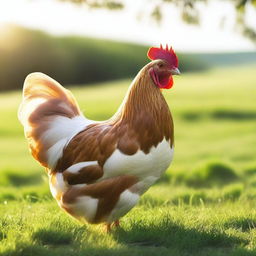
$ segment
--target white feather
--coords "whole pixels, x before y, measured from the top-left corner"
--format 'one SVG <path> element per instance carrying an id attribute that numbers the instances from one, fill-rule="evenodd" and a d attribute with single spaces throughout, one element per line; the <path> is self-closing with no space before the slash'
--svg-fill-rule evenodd
<path id="1" fill-rule="evenodd" d="M 19 108 L 18 114 L 18 118 L 20 122 L 24 125 L 25 131 L 26 132 L 31 128 L 29 124 L 29 117 L 34 110 L 38 108 L 38 106 L 46 102 L 47 100 L 43 98 L 37 98 L 30 100 L 24 104 L 25 100 L 23 100 L 23 101 Z"/>
<path id="2" fill-rule="evenodd" d="M 104 171 L 104 176 L 100 179 L 105 179 L 121 175 L 133 175 L 139 178 L 141 182 L 138 187 L 140 191 L 144 191 L 156 181 L 163 173 L 168 167 L 172 161 L 174 149 L 170 147 L 169 141 L 163 138 L 163 141 L 158 144 L 157 147 L 152 147 L 149 153 L 147 154 L 140 150 L 133 155 L 127 155 L 123 154 L 119 149 L 115 150 L 111 156 L 107 160 L 103 167 Z"/>
<path id="3" fill-rule="evenodd" d="M 86 161 L 84 162 L 80 162 L 73 165 L 67 168 L 67 171 L 71 173 L 75 173 L 80 172 L 78 171 L 85 167 L 93 165 L 97 165 L 99 163 L 96 161 Z"/>
<path id="4" fill-rule="evenodd" d="M 66 186 L 65 181 L 64 181 L 62 173 L 56 173 L 55 176 L 55 182 L 49 182 L 50 186 L 50 190 L 54 198 L 56 198 L 56 197 L 59 193 L 63 193 L 67 189 Z M 51 177 L 51 174 L 48 175 Z M 48 180 L 51 181 L 51 178 Z"/>
<path id="5" fill-rule="evenodd" d="M 108 217 L 107 222 L 111 223 L 112 222 L 119 219 L 120 217 L 124 215 L 134 207 L 137 203 L 139 199 L 139 195 L 131 192 L 132 191 L 126 190 L 123 192 L 122 192 L 117 203 L 115 207 L 112 211 L 110 215 Z"/>
<path id="6" fill-rule="evenodd" d="M 81 196 L 76 199 L 75 203 L 74 203 L 68 206 L 72 208 L 72 210 L 76 215 L 83 219 L 84 217 L 88 222 L 93 221 L 94 217 L 95 217 L 98 205 L 98 199 L 93 198 L 89 196 Z"/>
<path id="7" fill-rule="evenodd" d="M 63 116 L 58 116 L 52 120 L 50 127 L 43 134 L 41 139 L 44 143 L 52 145 L 46 152 L 48 161 L 48 166 L 53 169 L 56 165 L 58 160 L 62 157 L 63 151 L 65 147 L 75 135 L 84 129 L 90 124 L 94 121 L 89 120 L 82 116 L 77 116 L 71 119 Z"/>
<path id="8" fill-rule="evenodd" d="M 159 177 L 149 176 L 147 177 L 133 185 L 130 189 L 132 191 L 137 191 L 135 192 L 141 195 L 142 194 L 151 186 L 157 181 Z"/>

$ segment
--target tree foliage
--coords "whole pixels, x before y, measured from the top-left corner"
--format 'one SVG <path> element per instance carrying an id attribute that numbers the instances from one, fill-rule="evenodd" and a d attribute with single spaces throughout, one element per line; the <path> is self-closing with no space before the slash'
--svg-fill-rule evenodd
<path id="1" fill-rule="evenodd" d="M 123 8 L 124 6 L 125 5 L 121 2 L 123 1 L 115 0 L 60 0 L 58 1 L 67 2 L 72 2 L 76 4 L 84 4 L 89 7 L 92 8 L 105 8 L 113 10 L 119 10 Z"/>
<path id="2" fill-rule="evenodd" d="M 104 81 L 134 77 L 137 73 L 148 61 L 146 54 L 148 48 L 144 46 L 126 43 L 122 43 L 105 40 L 100 40 L 74 36 L 56 37 L 52 36 L 41 31 L 37 31 L 9 25 L 5 30 L 9 32 L 2 38 L 0 38 L 0 91 L 21 88 L 25 77 L 30 73 L 39 71 L 48 74 L 65 85 L 93 83 Z M 179 58 L 182 71 L 191 71 L 202 70 L 207 68 L 205 64 L 191 56 L 180 55 Z"/>
<path id="3" fill-rule="evenodd" d="M 186 23 L 196 25 L 200 23 L 200 12 L 198 6 L 199 3 L 207 4 L 208 0 L 151 0 L 150 4 L 153 4 L 152 10 L 148 15 L 154 20 L 160 24 L 163 17 L 163 9 L 166 4 L 171 4 L 175 6 L 179 9 L 182 20 Z M 248 9 L 247 7 L 250 5 L 256 8 L 256 0 L 224 0 L 231 3 L 236 11 L 237 17 L 236 21 L 237 27 L 239 32 L 256 43 L 256 28 L 251 27 L 247 24 L 245 19 Z M 124 8 L 125 4 L 123 0 L 58 0 L 61 1 L 67 1 L 72 2 L 78 4 L 83 4 L 91 8 L 107 8 L 113 10 L 119 10 Z"/>

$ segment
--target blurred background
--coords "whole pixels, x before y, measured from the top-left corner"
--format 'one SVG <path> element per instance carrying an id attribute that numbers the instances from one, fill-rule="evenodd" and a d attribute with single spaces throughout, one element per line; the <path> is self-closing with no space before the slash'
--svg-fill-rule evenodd
<path id="1" fill-rule="evenodd" d="M 231 182 L 239 183 L 238 189 L 242 194 L 244 173 L 256 174 L 256 46 L 256 14 L 255 1 L 226 1 L 210 0 L 206 1 L 144 0 L 137 1 L 119 0 L 73 0 L 68 1 L 40 0 L 10 0 L 0 2 L 0 103 L 1 111 L 0 134 L 0 182 L 1 188 L 0 201 L 4 202 L 31 195 L 36 198 L 43 194 L 49 196 L 47 180 L 40 166 L 33 160 L 28 151 L 22 128 L 17 119 L 16 114 L 20 102 L 23 82 L 27 74 L 38 71 L 48 74 L 73 91 L 86 117 L 97 120 L 104 120 L 113 115 L 120 104 L 132 79 L 148 61 L 146 54 L 149 47 L 167 43 L 172 45 L 177 52 L 180 62 L 179 67 L 183 75 L 175 78 L 175 85 L 173 89 L 164 93 L 173 114 L 175 123 L 176 153 L 174 161 L 163 180 L 168 183 L 196 187 L 222 185 Z M 256 178 L 250 177 L 251 182 L 256 182 Z M 15 193 L 17 188 L 24 192 Z"/>
<path id="2" fill-rule="evenodd" d="M 256 255 L 256 214 L 255 209 L 256 191 L 256 0 L 141 0 L 132 1 L 124 0 L 0 0 L 0 196 L 0 254 L 5 256 L 40 255 L 102 255 L 103 251 L 111 255 L 130 255 L 138 250 L 138 255 L 166 255 L 167 250 L 174 250 L 173 255 L 198 255 L 198 250 L 203 255 Z M 60 211 L 50 194 L 47 176 L 43 169 L 30 155 L 22 127 L 17 118 L 17 111 L 21 100 L 23 81 L 29 73 L 37 71 L 46 73 L 72 91 L 86 117 L 96 120 L 106 120 L 116 112 L 124 97 L 130 83 L 140 69 L 149 61 L 146 56 L 148 47 L 171 44 L 179 56 L 179 68 L 182 75 L 174 78 L 174 88 L 163 92 L 172 112 L 175 126 L 175 154 L 173 162 L 164 177 L 145 194 L 137 207 L 123 219 L 124 231 L 117 236 L 102 237 L 97 227 L 81 226 Z M 235 254 L 227 254 L 234 249 Z"/>
<path id="3" fill-rule="evenodd" d="M 22 88 L 22 84 L 25 76 L 34 71 L 44 72 L 55 78 L 65 85 L 94 83 L 98 82 L 123 78 L 131 78 L 147 62 L 146 53 L 148 45 L 171 44 L 179 54 L 181 72 L 203 71 L 212 67 L 220 66 L 248 64 L 254 62 L 256 58 L 255 48 L 256 42 L 256 13 L 253 1 L 190 1 L 142 0 L 138 1 L 96 0 L 87 1 L 83 0 L 58 1 L 54 0 L 12 0 L 0 2 L 0 91 Z"/>

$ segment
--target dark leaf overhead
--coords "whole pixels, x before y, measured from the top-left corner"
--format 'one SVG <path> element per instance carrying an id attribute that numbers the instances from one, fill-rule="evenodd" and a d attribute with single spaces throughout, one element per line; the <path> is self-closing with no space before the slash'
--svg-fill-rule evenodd
<path id="1" fill-rule="evenodd" d="M 152 5 L 152 9 L 149 8 L 138 11 L 148 16 L 159 24 L 160 24 L 164 16 L 162 5 L 172 5 L 178 8 L 180 12 L 181 19 L 186 23 L 194 25 L 200 24 L 200 13 L 199 4 L 207 4 L 208 0 L 153 0 L 149 3 Z M 245 17 L 248 11 L 248 6 L 250 5 L 256 8 L 256 0 L 228 0 L 233 6 L 236 11 L 237 15 L 237 30 L 243 35 L 251 40 L 256 43 L 256 28 L 250 27 L 245 21 Z M 91 8 L 106 8 L 112 10 L 120 10 L 125 8 L 125 1 L 121 0 L 57 0 L 64 2 L 72 2 L 78 4 L 84 5 Z M 148 11 L 150 13 L 144 13 Z"/>

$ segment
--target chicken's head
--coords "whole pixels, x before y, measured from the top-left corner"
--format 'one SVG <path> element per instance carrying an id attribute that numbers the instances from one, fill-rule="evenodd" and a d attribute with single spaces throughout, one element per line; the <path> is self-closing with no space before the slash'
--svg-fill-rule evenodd
<path id="1" fill-rule="evenodd" d="M 179 75 L 180 73 L 179 69 L 178 68 L 178 59 L 175 53 L 172 48 L 168 48 L 167 44 L 165 50 L 160 44 L 160 48 L 152 47 L 149 49 L 148 54 L 147 53 L 149 59 L 153 60 L 150 68 L 149 71 L 151 77 L 156 86 L 160 88 L 166 89 L 170 89 L 171 88 L 173 84 L 173 80 L 172 75 Z"/>

